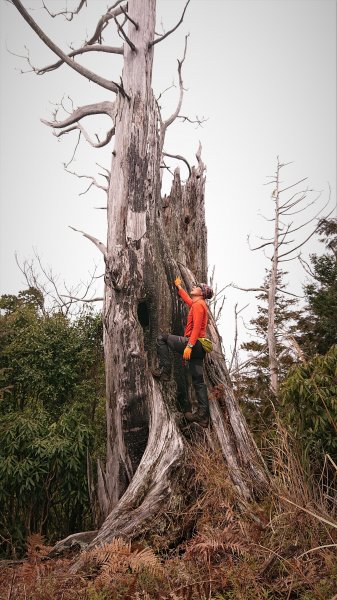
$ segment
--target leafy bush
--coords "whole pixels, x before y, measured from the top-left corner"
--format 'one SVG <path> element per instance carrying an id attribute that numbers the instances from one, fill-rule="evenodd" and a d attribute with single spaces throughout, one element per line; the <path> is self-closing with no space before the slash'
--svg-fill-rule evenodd
<path id="1" fill-rule="evenodd" d="M 292 369 L 281 387 L 281 394 L 284 417 L 292 430 L 303 445 L 303 447 L 312 454 L 317 453 L 327 453 L 336 461 L 337 455 L 337 346 L 333 346 L 324 356 L 317 355 L 307 362 Z"/>
<path id="2" fill-rule="evenodd" d="M 3 296 L 0 300 L 0 337 L 1 341 L 0 362 L 0 520 L 1 550 L 6 554 L 19 555 L 23 553 L 26 536 L 32 532 L 41 532 L 51 539 L 59 538 L 75 531 L 93 527 L 87 480 L 87 457 L 96 457 L 105 452 L 104 372 L 101 316 L 90 313 L 74 321 L 59 313 L 46 314 L 43 309 L 43 302 L 37 290 L 28 289 L 15 296 Z"/>

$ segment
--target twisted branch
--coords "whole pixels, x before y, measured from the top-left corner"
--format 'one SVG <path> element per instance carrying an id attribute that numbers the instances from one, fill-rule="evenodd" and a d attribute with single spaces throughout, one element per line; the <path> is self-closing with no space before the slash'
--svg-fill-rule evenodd
<path id="1" fill-rule="evenodd" d="M 94 243 L 94 244 L 102 253 L 105 259 L 107 259 L 107 247 L 100 241 L 96 238 L 80 230 L 78 230 L 71 226 L 68 227 L 77 232 L 82 233 L 82 235 Z"/>
<path id="2" fill-rule="evenodd" d="M 167 37 L 172 33 L 179 27 L 182 22 L 188 5 L 190 1 L 191 0 L 187 0 L 187 2 L 185 6 L 180 20 L 176 26 L 160 37 L 153 41 L 149 43 L 149 48 L 161 41 Z"/>
<path id="3" fill-rule="evenodd" d="M 189 176 L 190 178 L 192 173 L 191 168 L 188 162 L 183 156 L 179 155 L 173 155 L 166 152 L 163 152 L 163 155 L 166 156 L 177 159 L 183 161 L 186 165 L 189 171 Z"/>
<path id="4" fill-rule="evenodd" d="M 74 61 L 57 46 L 46 34 L 39 26 L 24 7 L 20 0 L 12 0 L 12 4 L 16 7 L 27 23 L 46 45 L 69 66 L 74 70 L 89 80 L 92 81 L 102 87 L 116 93 L 120 92 L 125 97 L 125 93 L 122 87 L 118 84 L 112 81 L 107 80 L 79 64 Z"/>
<path id="5" fill-rule="evenodd" d="M 89 52 L 98 52 L 119 54 L 122 55 L 123 53 L 123 47 L 117 47 L 107 46 L 99 44 L 95 44 L 91 45 L 85 45 L 78 49 L 72 50 L 67 56 L 72 59 L 75 56 Z M 48 72 L 55 70 L 61 66 L 65 61 L 61 59 L 55 63 L 42 68 L 36 69 L 37 68 L 32 69 L 39 75 L 42 75 Z"/>
<path id="6" fill-rule="evenodd" d="M 62 121 L 49 121 L 42 119 L 40 121 L 50 127 L 57 129 L 67 127 L 79 121 L 83 118 L 89 116 L 100 114 L 106 114 L 112 118 L 114 117 L 114 111 L 115 103 L 107 101 L 103 101 L 103 102 L 86 105 L 79 107 L 73 111 L 71 115 L 66 119 Z"/>
<path id="7" fill-rule="evenodd" d="M 186 56 L 188 34 L 185 37 L 185 44 L 183 57 L 181 61 L 178 60 L 178 67 L 179 83 L 180 93 L 177 107 L 173 114 L 165 121 L 163 122 L 162 127 L 163 133 L 167 128 L 167 127 L 173 123 L 173 122 L 178 116 L 182 105 L 184 88 L 183 87 L 183 82 L 181 72 L 182 66 Z"/>
<path id="8" fill-rule="evenodd" d="M 65 18 L 69 21 L 73 20 L 74 15 L 77 15 L 83 7 L 84 5 L 87 6 L 87 0 L 80 0 L 79 4 L 76 10 L 72 11 L 67 10 L 61 11 L 57 13 L 52 13 L 45 4 L 44 0 L 42 0 L 43 7 L 48 13 L 50 17 L 54 18 L 61 15 L 65 16 Z"/>

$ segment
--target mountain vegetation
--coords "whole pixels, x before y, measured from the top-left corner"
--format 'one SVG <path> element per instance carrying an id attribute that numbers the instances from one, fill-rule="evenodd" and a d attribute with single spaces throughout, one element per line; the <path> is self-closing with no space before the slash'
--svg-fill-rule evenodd
<path id="1" fill-rule="evenodd" d="M 306 190 L 283 195 L 304 179 L 281 190 L 279 174 L 284 165 L 278 161 L 273 179 L 274 233 L 255 250 L 268 248 L 270 264 L 263 285 L 257 288 L 259 305 L 251 324 L 251 340 L 243 345 L 249 359 L 233 372 L 225 361 L 215 315 L 209 310 L 208 332 L 214 347 L 203 363 L 210 402 L 210 423 L 205 428 L 185 420 L 186 409 L 197 404 L 184 364 L 178 357 L 165 381 L 155 378 L 157 336 L 162 330 L 182 335 L 186 314 L 172 283 L 177 276 L 188 290 L 198 281 L 207 281 L 207 231 L 205 217 L 205 168 L 199 148 L 192 168 L 183 156 L 165 150 L 167 129 L 178 119 L 191 120 L 180 113 L 184 94 L 183 68 L 187 50 L 187 35 L 183 55 L 178 62 L 178 99 L 173 113 L 165 118 L 151 85 L 155 47 L 182 24 L 189 0 L 176 26 L 160 36 L 156 31 L 156 0 L 117 0 L 99 19 L 88 37 L 86 26 L 81 45 L 66 52 L 50 38 L 21 0 L 10 0 L 12 5 L 57 60 L 43 67 L 35 67 L 27 53 L 28 66 L 40 76 L 65 66 L 92 83 L 105 99 L 67 111 L 62 100 L 51 121 L 44 120 L 57 137 L 77 132 L 79 141 L 87 141 L 94 149 L 108 147 L 109 167 L 103 167 L 104 187 L 89 177 L 106 195 L 107 238 L 104 244 L 90 233 L 82 232 L 104 258 L 104 294 L 102 310 L 94 312 L 84 296 L 80 311 L 69 310 L 79 299 L 56 291 L 51 305 L 40 278 L 23 268 L 28 286 L 16 295 L 4 294 L 0 300 L 0 592 L 6 600 L 120 600 L 124 599 L 147 600 L 336 600 L 337 580 L 336 556 L 337 398 L 337 220 L 321 211 L 297 227 L 291 216 L 306 210 Z M 298 304 L 281 266 L 290 256 L 301 261 L 310 279 L 304 283 L 305 306 Z M 122 73 L 104 77 L 81 64 L 91 52 L 122 56 Z M 315 222 L 306 239 L 318 233 L 325 249 L 305 262 L 301 253 L 303 243 L 287 237 Z M 188 179 L 182 183 L 179 168 L 173 173 L 170 194 L 161 196 L 162 173 L 167 159 L 182 160 L 188 168 Z M 104 138 L 90 136 L 82 121 L 98 114 L 107 116 L 112 123 Z M 70 21 L 82 15 L 88 2 L 79 0 L 75 8 L 53 13 L 42 3 L 49 16 Z M 119 46 L 107 45 L 104 40 L 113 27 Z"/>
<path id="2" fill-rule="evenodd" d="M 82 551 L 81 568 L 75 573 L 71 572 L 81 541 L 55 552 L 55 542 L 73 532 L 97 528 L 102 520 L 93 483 L 97 461 L 105 454 L 104 371 L 101 315 L 88 309 L 76 317 L 66 317 L 59 310 L 45 311 L 41 290 L 31 288 L 1 298 L 1 434 L 0 438 L 1 550 L 0 588 L 7 597 L 20 599 L 96 598 L 101 600 L 131 598 L 146 599 L 207 599 L 333 599 L 337 584 L 336 555 L 337 539 L 336 482 L 337 448 L 337 339 L 333 335 L 332 309 L 336 290 L 335 219 L 320 224 L 324 235 L 324 253 L 312 255 L 308 266 L 316 276 L 312 284 L 304 283 L 306 307 L 301 310 L 292 299 L 276 301 L 276 320 L 284 336 L 278 337 L 281 360 L 280 395 L 277 404 L 272 403 L 263 338 L 266 334 L 265 297 L 261 296 L 257 315 L 251 323 L 256 329 L 255 339 L 244 346 L 254 357 L 236 381 L 235 390 L 260 446 L 270 474 L 270 489 L 258 500 L 243 503 L 230 477 L 214 433 L 211 453 L 197 430 L 189 439 L 189 470 L 187 503 L 167 505 L 173 526 L 163 531 L 160 517 L 148 533 L 131 542 L 118 537 L 100 547 Z M 288 335 L 292 335 L 303 351 L 300 355 L 284 344 Z M 321 316 L 331 317 L 331 327 L 327 326 Z M 328 265 L 323 274 L 317 265 Z M 323 331 L 328 333 L 322 348 Z"/>

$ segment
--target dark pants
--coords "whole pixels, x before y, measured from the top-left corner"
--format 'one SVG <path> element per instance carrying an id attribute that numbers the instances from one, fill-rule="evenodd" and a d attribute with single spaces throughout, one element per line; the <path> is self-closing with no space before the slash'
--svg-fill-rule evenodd
<path id="1" fill-rule="evenodd" d="M 200 412 L 204 415 L 209 415 L 209 406 L 207 388 L 204 381 L 203 370 L 203 361 L 205 356 L 205 352 L 202 347 L 200 341 L 197 341 L 192 350 L 191 356 L 190 360 L 186 361 L 188 365 Z M 157 340 L 157 352 L 160 367 L 169 374 L 171 370 L 171 364 L 170 349 L 182 356 L 188 342 L 188 338 L 169 334 L 160 334 Z"/>

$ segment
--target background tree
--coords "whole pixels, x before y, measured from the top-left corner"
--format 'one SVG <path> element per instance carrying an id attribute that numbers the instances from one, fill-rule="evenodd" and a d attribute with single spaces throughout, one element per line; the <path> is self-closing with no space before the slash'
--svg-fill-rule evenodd
<path id="1" fill-rule="evenodd" d="M 333 345 L 337 344 L 337 321 L 336 317 L 337 311 L 337 218 L 321 219 L 317 231 L 321 237 L 320 241 L 325 245 L 325 251 L 322 255 L 314 254 L 310 256 L 310 265 L 302 259 L 302 263 L 307 273 L 314 280 L 304 286 L 304 292 L 307 303 L 306 313 L 300 321 L 300 328 L 302 332 L 299 336 L 299 341 L 305 353 L 309 356 L 315 353 L 325 354 Z"/>
<path id="2" fill-rule="evenodd" d="M 204 169 L 199 150 L 197 167 L 192 167 L 186 186 L 181 185 L 179 174 L 175 174 L 171 194 L 163 202 L 160 196 L 162 159 L 167 128 L 179 117 L 183 96 L 182 66 L 185 56 L 178 62 L 179 96 L 176 108 L 168 119 L 163 119 L 151 87 L 153 57 L 155 45 L 174 32 L 183 19 L 189 0 L 176 27 L 159 37 L 155 35 L 155 0 L 130 0 L 127 5 L 117 0 L 100 19 L 93 34 L 82 46 L 66 54 L 41 29 L 19 0 L 11 1 L 41 40 L 60 58 L 57 62 L 44 68 L 33 69 L 41 75 L 65 64 L 109 92 L 109 100 L 77 108 L 65 119 L 46 122 L 61 135 L 77 131 L 95 147 L 102 147 L 114 139 L 111 168 L 107 175 L 107 244 L 102 243 L 90 234 L 82 232 L 102 252 L 105 263 L 105 294 L 103 314 L 107 415 L 107 457 L 98 474 L 100 506 L 106 519 L 94 543 L 106 541 L 117 535 L 137 536 L 163 507 L 169 496 L 175 503 L 182 494 L 181 485 L 186 452 L 186 442 L 175 413 L 176 389 L 182 389 L 184 379 L 181 366 L 175 369 L 170 386 L 164 388 L 153 380 L 150 369 L 156 361 L 155 342 L 160 329 L 182 333 L 183 313 L 172 284 L 175 275 L 180 275 L 188 288 L 195 280 L 207 280 L 207 242 L 204 211 Z M 259 454 L 235 400 L 222 355 L 218 333 L 213 320 L 209 326 L 217 349 L 207 364 L 208 383 L 222 387 L 221 395 L 227 412 L 225 419 L 216 398 L 211 406 L 212 420 L 232 478 L 241 495 L 248 499 L 266 484 L 266 476 Z M 82 66 L 75 57 L 93 51 L 123 54 L 123 72 L 119 83 L 106 79 Z M 106 114 L 112 119 L 112 126 L 104 140 L 94 143 L 82 126 L 82 118 L 97 114 Z M 123 40 L 123 49 L 103 45 L 103 33 L 112 22 Z M 73 12 L 61 12 L 71 18 L 84 7 L 82 1 Z"/>
<path id="3" fill-rule="evenodd" d="M 263 285 L 264 291 L 256 297 L 259 302 L 257 309 L 257 316 L 251 319 L 249 329 L 252 340 L 241 344 L 241 349 L 248 352 L 248 356 L 242 367 L 233 374 L 237 396 L 244 404 L 246 414 L 250 414 L 249 421 L 252 427 L 264 431 L 269 427 L 275 416 L 275 397 L 270 388 L 270 369 L 268 339 L 268 309 L 269 305 L 268 284 L 271 274 L 267 274 Z M 283 281 L 287 273 L 279 270 L 277 278 L 277 287 L 275 297 L 274 324 L 274 332 L 276 343 L 276 351 L 278 359 L 278 380 L 281 384 L 292 365 L 300 360 L 298 353 L 296 338 L 298 334 L 298 323 L 301 313 L 297 303 L 297 299 L 286 294 L 287 286 Z"/>
<path id="4" fill-rule="evenodd" d="M 0 328 L 1 350 L 0 355 L 1 391 L 0 414 L 0 525 L 1 552 L 19 556 L 24 548 L 27 535 L 36 531 L 53 540 L 79 529 L 95 526 L 100 517 L 89 474 L 93 469 L 96 459 L 103 456 L 105 451 L 104 374 L 101 316 L 88 311 L 86 315 L 72 321 L 59 312 L 45 312 L 42 308 L 46 304 L 39 290 L 31 288 L 16 295 L 5 295 L 0 298 Z"/>
<path id="5" fill-rule="evenodd" d="M 336 405 L 337 383 L 337 346 L 332 346 L 325 355 L 317 355 L 310 358 L 307 362 L 291 369 L 281 388 L 282 412 L 284 419 L 299 442 L 304 454 L 309 456 L 312 466 L 318 476 L 322 476 L 322 465 L 327 454 L 337 464 L 337 410 Z M 336 496 L 332 485 L 331 494 L 332 499 Z M 335 475 L 334 468 L 331 475 Z"/>
<path id="6" fill-rule="evenodd" d="M 290 163 L 281 163 L 278 156 L 275 175 L 269 177 L 269 184 L 273 186 L 271 197 L 274 204 L 274 216 L 267 220 L 274 224 L 274 234 L 268 238 L 260 237 L 263 243 L 253 248 L 252 251 L 264 249 L 265 254 L 268 249 L 271 254 L 267 257 L 271 264 L 268 277 L 264 287 L 258 288 L 238 288 L 245 291 L 266 292 L 268 296 L 268 313 L 267 340 L 269 363 L 270 389 L 273 395 L 277 398 L 279 389 L 279 363 L 277 351 L 276 326 L 276 297 L 278 289 L 278 280 L 281 267 L 281 263 L 292 261 L 301 257 L 301 249 L 312 236 L 318 231 L 319 223 L 313 224 L 318 217 L 328 206 L 330 199 L 313 215 L 307 217 L 310 206 L 315 206 L 321 194 L 308 201 L 308 194 L 314 191 L 308 188 L 299 190 L 293 193 L 293 189 L 306 180 L 305 178 L 285 187 L 280 179 L 281 169 Z M 298 243 L 297 236 L 291 237 L 296 233 L 303 230 L 304 238 Z M 280 194 L 292 190 L 290 197 L 284 201 Z M 295 296 L 291 292 L 283 289 L 283 293 Z M 303 213 L 308 220 L 303 223 Z M 331 216 L 332 210 L 324 218 Z"/>

